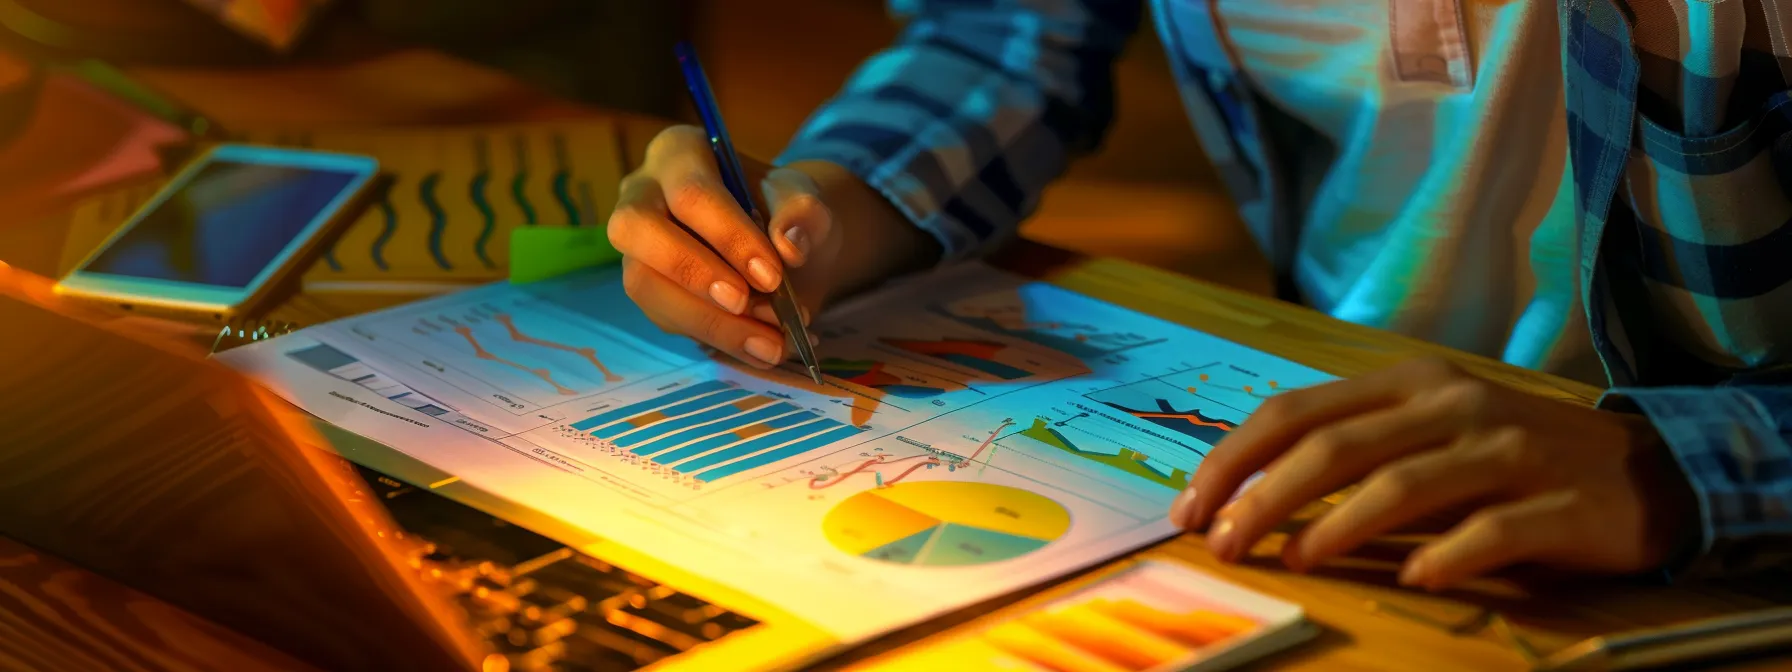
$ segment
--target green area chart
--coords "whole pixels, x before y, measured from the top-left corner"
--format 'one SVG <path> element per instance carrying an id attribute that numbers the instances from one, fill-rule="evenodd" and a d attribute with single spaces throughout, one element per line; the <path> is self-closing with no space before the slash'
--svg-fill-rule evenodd
<path id="1" fill-rule="evenodd" d="M 1188 486 L 1191 474 L 1183 469 L 1170 468 L 1167 472 L 1152 465 L 1145 453 L 1130 448 L 1120 447 L 1114 454 L 1084 448 L 1053 426 L 1051 422 L 1043 418 L 1036 418 L 1030 427 L 1005 437 L 1001 441 L 1012 447 L 1015 441 L 1009 440 L 1013 437 L 1022 437 L 1026 440 L 1128 473 L 1169 488 L 1179 490 Z"/>

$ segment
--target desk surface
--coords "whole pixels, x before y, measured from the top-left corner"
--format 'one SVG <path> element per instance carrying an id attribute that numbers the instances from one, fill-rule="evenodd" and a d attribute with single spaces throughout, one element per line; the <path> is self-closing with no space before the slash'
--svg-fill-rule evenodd
<path id="1" fill-rule="evenodd" d="M 1359 557 L 1342 560 L 1302 576 L 1282 571 L 1270 559 L 1283 538 L 1274 534 L 1257 548 L 1257 559 L 1235 567 L 1217 563 L 1194 536 L 1172 540 L 1142 553 L 1181 560 L 1229 579 L 1303 604 L 1326 632 L 1317 641 L 1265 664 L 1270 670 L 1525 669 L 1524 657 L 1492 628 L 1460 636 L 1421 621 L 1463 623 L 1488 608 L 1502 615 L 1533 648 L 1546 653 L 1590 636 L 1792 601 L 1792 587 L 1770 595 L 1769 585 L 1648 588 L 1592 581 L 1557 587 L 1549 598 L 1531 597 L 1512 585 L 1491 581 L 1440 597 L 1418 594 L 1392 586 L 1403 539 L 1394 538 Z M 227 629 L 0 538 L 0 668 L 12 669 L 279 670 L 304 667 Z M 1033 246 L 1008 262 L 1069 288 L 1169 319 L 1340 375 L 1357 374 L 1423 354 L 1448 357 L 1485 376 L 1534 393 L 1572 403 L 1591 404 L 1598 389 L 1331 319 L 1315 312 L 1117 261 L 1083 258 Z M 291 79 L 198 73 L 145 73 L 145 79 L 223 120 L 290 122 L 306 118 L 369 123 L 416 122 L 442 118 L 431 109 L 492 109 L 426 90 L 424 108 L 382 107 L 356 118 L 337 96 L 365 91 L 365 71 L 349 78 L 359 86 L 327 85 L 315 100 L 287 91 L 279 105 L 257 104 L 256 87 L 281 88 L 308 81 L 335 81 L 315 72 L 301 72 Z M 879 655 L 1024 604 L 984 607 L 905 631 L 867 646 L 842 665 L 875 663 Z M 0 257 L 26 268 L 59 255 L 62 239 L 53 231 L 15 231 L 0 237 Z M 310 321 L 374 307 L 366 302 L 327 296 L 299 296 L 286 311 Z M 536 98 L 504 114 L 508 119 L 593 113 Z M 664 122 L 624 117 L 629 156 L 635 157 Z M 410 68 L 448 68 L 434 59 L 412 57 Z M 310 112 L 293 107 L 294 100 L 312 100 Z M 510 95 L 515 90 L 491 83 L 482 87 Z"/>

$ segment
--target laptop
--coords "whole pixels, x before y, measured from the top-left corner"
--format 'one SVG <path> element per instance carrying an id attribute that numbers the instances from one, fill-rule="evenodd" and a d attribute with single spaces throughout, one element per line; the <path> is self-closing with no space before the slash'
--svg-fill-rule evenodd
<path id="1" fill-rule="evenodd" d="M 311 418 L 227 368 L 161 337 L 130 332 L 110 317 L 65 302 L 52 294 L 49 279 L 0 265 L 0 532 L 244 633 L 324 670 L 491 670 L 780 669 L 800 666 L 839 650 L 839 641 L 762 603 L 507 503 L 410 458 Z"/>

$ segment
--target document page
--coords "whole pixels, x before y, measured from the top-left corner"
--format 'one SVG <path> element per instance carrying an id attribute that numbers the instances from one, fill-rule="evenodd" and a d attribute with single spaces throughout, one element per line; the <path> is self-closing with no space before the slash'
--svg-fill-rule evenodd
<path id="1" fill-rule="evenodd" d="M 458 476 L 466 482 L 767 601 L 850 642 L 1056 577 L 1174 535 L 1167 508 L 1210 448 L 1271 396 L 1330 380 L 1331 376 L 1236 344 L 1056 287 L 973 264 L 898 284 L 825 317 L 816 325 L 825 383 L 816 386 L 796 364 L 768 372 L 740 365 L 656 329 L 623 293 L 618 270 L 606 269 L 528 285 L 496 284 L 306 329 L 219 355 L 293 403 L 326 420 Z"/>

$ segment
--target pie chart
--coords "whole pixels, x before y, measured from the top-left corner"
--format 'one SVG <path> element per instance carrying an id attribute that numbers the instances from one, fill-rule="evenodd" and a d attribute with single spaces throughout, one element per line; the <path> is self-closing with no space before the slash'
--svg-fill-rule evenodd
<path id="1" fill-rule="evenodd" d="M 1013 559 L 1041 549 L 1062 537 L 1070 529 L 1070 514 L 1061 504 L 1041 495 L 1014 487 L 974 482 L 940 481 L 911 481 L 860 492 L 837 504 L 822 520 L 823 534 L 832 545 L 846 553 L 889 563 L 933 567 L 947 567 L 987 564 Z"/>

